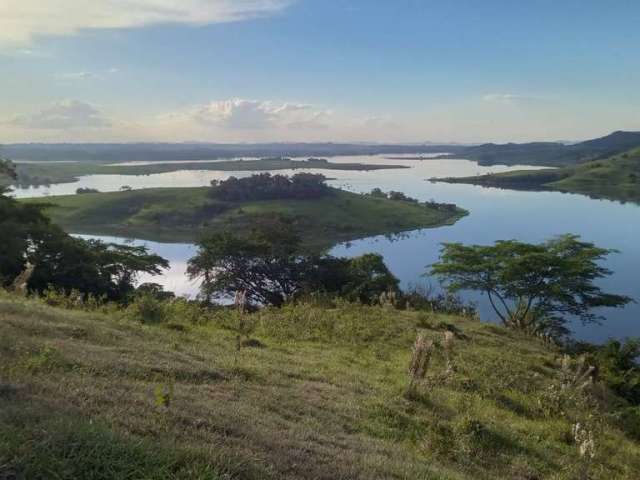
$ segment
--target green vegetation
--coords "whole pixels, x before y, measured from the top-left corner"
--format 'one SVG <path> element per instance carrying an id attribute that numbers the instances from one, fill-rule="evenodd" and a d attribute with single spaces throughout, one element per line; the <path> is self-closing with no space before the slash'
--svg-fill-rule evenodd
<path id="1" fill-rule="evenodd" d="M 0 196 L 7 190 L 5 186 L 9 184 L 15 180 L 17 176 L 14 165 L 10 161 L 0 158 Z"/>
<path id="2" fill-rule="evenodd" d="M 124 478 L 277 479 L 495 479 L 636 479 L 640 466 L 640 447 L 631 427 L 639 421 L 628 403 L 602 382 L 583 384 L 583 360 L 562 359 L 555 348 L 512 330 L 460 316 L 341 303 L 323 304 L 304 303 L 245 314 L 232 309 L 211 310 L 179 300 L 114 310 L 108 306 L 71 310 L 44 305 L 56 299 L 29 300 L 0 292 L 0 475 L 5 478 L 116 479 Z M 412 345 L 419 331 L 431 346 L 429 362 L 411 397 L 406 396 Z M 148 313 L 155 323 L 140 323 Z M 240 330 L 249 337 L 238 341 Z"/>
<path id="3" fill-rule="evenodd" d="M 247 235 L 241 236 L 229 231 L 214 233 L 198 243 L 198 252 L 189 262 L 188 273 L 190 277 L 201 281 L 201 295 L 209 301 L 222 297 L 237 297 L 240 292 L 244 302 L 275 306 L 281 306 L 302 296 L 320 294 L 338 297 L 369 304 L 377 302 L 381 295 L 389 295 L 395 298 L 399 291 L 399 280 L 389 271 L 381 255 L 367 254 L 353 258 L 338 258 L 330 256 L 304 253 L 300 237 L 290 224 L 279 219 L 264 220 Z"/>
<path id="4" fill-rule="evenodd" d="M 66 183 L 76 181 L 80 176 L 102 174 L 135 175 L 146 175 L 164 173 L 182 170 L 239 171 L 256 171 L 298 169 L 355 170 L 361 171 L 387 169 L 410 168 L 405 166 L 391 164 L 387 165 L 354 163 L 333 163 L 324 159 L 312 158 L 305 160 L 295 160 L 287 158 L 265 158 L 254 160 L 224 160 L 213 162 L 153 163 L 145 165 L 125 165 L 91 162 L 76 162 L 56 163 L 50 162 L 17 164 L 18 177 L 15 183 L 22 186 L 37 185 L 46 185 L 56 183 Z"/>
<path id="5" fill-rule="evenodd" d="M 98 241 L 87 241 L 70 236 L 47 218 L 38 204 L 22 204 L 3 194 L 0 189 L 0 288 L 10 286 L 13 290 L 24 293 L 28 291 L 43 293 L 52 287 L 65 292 L 76 291 L 81 298 L 91 296 L 95 299 L 126 301 L 135 289 L 137 274 L 143 272 L 155 275 L 168 266 L 166 260 L 154 254 L 149 254 L 146 248 L 102 243 Z"/>
<path id="6" fill-rule="evenodd" d="M 592 282 L 612 274 L 600 264 L 611 251 L 597 247 L 591 243 L 581 241 L 575 235 L 565 235 L 540 244 L 528 244 L 513 240 L 496 242 L 493 246 L 472 245 L 468 246 L 457 243 L 444 244 L 440 261 L 432 266 L 432 273 L 441 279 L 451 292 L 455 293 L 461 290 L 475 290 L 486 293 L 495 312 L 505 325 L 531 334 L 553 338 L 567 334 L 565 316 L 570 315 L 586 323 L 593 322 L 603 318 L 594 314 L 592 310 L 599 307 L 620 308 L 631 302 L 631 298 L 604 292 Z"/>
<path id="7" fill-rule="evenodd" d="M 212 188 L 209 193 L 210 197 L 219 200 L 235 202 L 241 201 L 264 200 L 300 199 L 310 200 L 328 196 L 332 192 L 326 184 L 326 177 L 320 174 L 300 173 L 291 176 L 279 175 L 272 175 L 268 173 L 264 173 L 242 178 L 231 177 L 222 181 L 215 180 L 211 182 Z"/>
<path id="8" fill-rule="evenodd" d="M 110 234 L 165 241 L 195 241 L 208 231 L 223 228 L 247 232 L 259 218 L 270 215 L 283 215 L 289 217 L 307 245 L 319 248 L 329 247 L 336 243 L 379 234 L 390 234 L 453 223 L 467 212 L 452 206 L 425 205 L 355 194 L 335 189 L 328 196 L 310 200 L 296 200 L 292 199 L 242 202 L 229 202 L 211 199 L 208 188 L 165 188 L 54 197 L 47 198 L 46 202 L 52 205 L 46 211 L 53 221 L 69 231 L 92 234 Z M 41 203 L 42 199 L 21 200 L 26 204 Z"/>
<path id="9" fill-rule="evenodd" d="M 477 161 L 480 165 L 533 165 L 556 166 L 571 166 L 593 160 L 606 158 L 615 155 L 621 154 L 640 145 L 640 132 L 633 132 L 617 131 L 607 136 L 573 144 L 567 144 L 552 142 L 537 142 L 521 144 L 512 143 L 504 144 L 485 144 L 463 148 L 449 155 L 444 155 L 437 158 L 463 158 Z"/>
<path id="10" fill-rule="evenodd" d="M 565 192 L 585 194 L 595 198 L 602 198 L 640 203 L 640 149 L 636 149 L 608 159 L 593 161 L 575 166 L 549 170 L 527 171 L 517 171 L 473 177 L 433 179 L 431 181 L 441 181 L 451 183 L 465 183 L 491 187 L 505 188 L 523 190 L 553 190 Z"/>

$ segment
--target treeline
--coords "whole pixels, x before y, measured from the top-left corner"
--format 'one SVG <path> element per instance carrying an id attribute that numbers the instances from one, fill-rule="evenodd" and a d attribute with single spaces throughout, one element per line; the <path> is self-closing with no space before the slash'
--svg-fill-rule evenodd
<path id="1" fill-rule="evenodd" d="M 210 197 L 218 200 L 229 201 L 244 201 L 290 199 L 315 199 L 328 195 L 331 191 L 325 182 L 326 178 L 320 174 L 299 173 L 289 177 L 284 175 L 264 173 L 242 178 L 232 177 L 222 181 L 215 180 L 211 182 L 212 187 L 209 193 Z"/>
<path id="2" fill-rule="evenodd" d="M 368 194 L 375 198 L 381 198 L 390 200 L 407 202 L 416 204 L 420 204 L 420 201 L 403 193 L 404 192 L 394 191 L 384 192 L 379 188 L 375 188 Z M 456 212 L 458 208 L 455 204 L 447 203 L 440 203 L 430 200 L 431 201 L 422 202 L 422 204 L 427 206 L 436 210 Z"/>
<path id="3" fill-rule="evenodd" d="M 41 294 L 52 288 L 67 293 L 74 291 L 86 298 L 91 296 L 105 301 L 128 302 L 134 294 L 139 273 L 160 274 L 162 269 L 168 267 L 168 262 L 160 256 L 149 253 L 146 247 L 120 245 L 72 237 L 50 221 L 43 213 L 44 204 L 23 204 L 6 195 L 8 190 L 0 188 L 0 285 L 20 291 Z M 9 162 L 0 162 L 0 172 L 15 178 L 15 172 Z"/>

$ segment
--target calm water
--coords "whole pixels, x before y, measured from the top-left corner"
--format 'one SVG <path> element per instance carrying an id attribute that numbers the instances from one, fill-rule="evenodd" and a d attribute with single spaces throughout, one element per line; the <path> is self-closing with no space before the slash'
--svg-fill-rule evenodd
<path id="1" fill-rule="evenodd" d="M 576 233 L 600 246 L 617 249 L 619 253 L 610 256 L 606 265 L 615 273 L 602 282 L 602 286 L 614 292 L 628 295 L 640 300 L 640 282 L 637 277 L 640 266 L 640 206 L 587 198 L 583 196 L 548 192 L 520 192 L 465 185 L 433 184 L 426 180 L 432 176 L 465 176 L 512 169 L 504 166 L 481 167 L 473 162 L 461 160 L 400 160 L 396 162 L 413 167 L 409 169 L 362 172 L 348 171 L 324 171 L 333 185 L 358 192 L 366 192 L 377 186 L 385 190 L 397 190 L 419 199 L 455 203 L 470 211 L 470 215 L 452 226 L 416 231 L 397 239 L 374 237 L 335 247 L 331 253 L 338 255 L 356 255 L 366 252 L 378 252 L 384 255 L 387 263 L 405 286 L 418 283 L 433 282 L 423 276 L 427 266 L 437 260 L 441 242 L 490 243 L 500 239 L 516 239 L 532 242 L 538 242 L 563 233 Z M 79 187 L 97 188 L 103 191 L 118 190 L 121 185 L 130 185 L 135 188 L 208 185 L 211 179 L 225 178 L 230 175 L 245 176 L 252 172 L 183 171 L 174 173 L 135 177 L 131 176 L 105 175 L 85 177 L 76 183 L 55 185 L 46 188 L 18 190 L 18 196 L 72 193 Z M 198 285 L 188 281 L 184 275 L 187 260 L 194 254 L 194 246 L 187 244 L 165 244 L 134 240 L 138 244 L 144 244 L 171 262 L 171 268 L 164 276 L 151 279 L 180 294 L 195 294 Z M 607 338 L 640 335 L 640 305 L 632 304 L 624 310 L 606 310 L 607 321 L 601 326 L 573 326 L 576 337 L 591 341 L 601 341 Z M 382 157 L 335 157 L 333 162 L 387 163 L 395 162 Z M 494 319 L 485 298 L 471 293 L 467 297 L 478 302 L 483 320 Z M 124 240 L 107 238 L 113 241 Z"/>

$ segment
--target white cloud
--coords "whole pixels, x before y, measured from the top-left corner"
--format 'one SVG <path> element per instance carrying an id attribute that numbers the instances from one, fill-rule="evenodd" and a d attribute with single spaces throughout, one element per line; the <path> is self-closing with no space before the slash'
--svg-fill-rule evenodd
<path id="1" fill-rule="evenodd" d="M 221 101 L 214 101 L 208 104 L 196 107 L 187 112 L 186 116 L 201 124 L 208 125 L 217 125 L 225 128 L 236 129 L 269 129 L 281 127 L 298 128 L 312 128 L 323 127 L 323 120 L 332 115 L 330 111 L 316 108 L 312 105 L 297 103 L 282 103 L 267 101 L 240 99 L 230 99 Z"/>
<path id="2" fill-rule="evenodd" d="M 483 96 L 482 99 L 487 102 L 496 102 L 511 103 L 521 101 L 528 101 L 537 99 L 538 97 L 527 95 L 518 94 L 510 93 L 491 93 Z"/>
<path id="3" fill-rule="evenodd" d="M 87 80 L 99 78 L 99 75 L 92 72 L 82 71 L 81 72 L 77 72 L 63 73 L 54 75 L 55 78 L 62 80 L 69 80 L 73 81 L 78 80 Z"/>
<path id="4" fill-rule="evenodd" d="M 17 116 L 5 123 L 15 126 L 28 129 L 62 130 L 91 127 L 91 128 L 106 127 L 110 126 L 111 122 L 96 108 L 90 104 L 74 100 L 69 100 L 56 103 L 37 112 L 29 115 L 23 115 Z"/>
<path id="5" fill-rule="evenodd" d="M 103 0 L 2 0 L 0 7 L 0 45 L 4 44 L 13 45 L 28 44 L 37 36 L 46 35 L 70 35 L 86 29 L 106 29 L 139 27 L 147 25 L 168 23 L 194 25 L 201 25 L 242 20 L 270 14 L 278 11 L 290 4 L 294 0 Z"/>

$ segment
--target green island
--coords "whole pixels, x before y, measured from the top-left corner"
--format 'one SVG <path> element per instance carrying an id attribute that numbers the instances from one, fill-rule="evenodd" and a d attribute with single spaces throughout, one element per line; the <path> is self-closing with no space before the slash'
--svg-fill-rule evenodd
<path id="1" fill-rule="evenodd" d="M 357 194 L 329 187 L 330 194 L 321 198 L 307 199 L 285 199 L 242 201 L 227 201 L 209 198 L 209 187 L 198 188 L 164 188 L 105 193 L 96 193 L 20 200 L 26 204 L 48 203 L 46 213 L 58 224 L 68 231 L 76 233 L 112 235 L 175 242 L 196 240 L 208 231 L 229 227 L 240 231 L 250 229 L 260 217 L 267 215 L 284 215 L 292 220 L 307 246 L 321 249 L 331 247 L 337 243 L 375 235 L 394 234 L 421 228 L 435 227 L 454 223 L 468 212 L 452 205 L 424 204 Z"/>
<path id="2" fill-rule="evenodd" d="M 635 149 L 628 152 L 605 159 L 592 161 L 573 166 L 551 169 L 507 172 L 503 173 L 459 178 L 435 178 L 430 181 L 471 184 L 492 187 L 521 190 L 548 190 L 584 194 L 594 198 L 601 198 L 626 202 L 640 203 L 640 149 Z"/>
<path id="3" fill-rule="evenodd" d="M 505 327 L 483 323 L 466 316 L 351 304 L 328 307 L 305 303 L 261 311 L 247 318 L 255 331 L 240 352 L 236 348 L 237 313 L 229 308 L 190 315 L 189 304 L 174 302 L 167 320 L 159 324 L 138 323 L 120 311 L 71 309 L 46 305 L 44 301 L 0 293 L 0 462 L 30 478 L 55 478 L 60 471 L 68 478 L 228 479 L 496 479 L 578 479 L 586 467 L 573 438 L 576 421 L 588 413 L 579 402 L 568 402 L 557 349 Z M 632 426 L 625 418 L 599 413 L 599 426 L 594 439 L 598 454 L 588 462 L 591 479 L 636 479 L 640 466 L 640 445 L 622 430 Z M 449 374 L 443 347 L 439 346 L 431 357 L 423 393 L 411 399 L 405 396 L 415 333 L 422 332 L 425 339 L 441 346 L 446 332 L 452 332 L 455 373 Z M 605 388 L 598 393 L 598 413 L 612 409 L 623 401 Z"/>
<path id="4" fill-rule="evenodd" d="M 81 161 L 57 162 L 21 163 L 16 164 L 17 179 L 9 181 L 8 177 L 0 178 L 0 184 L 14 183 L 24 186 L 75 182 L 80 176 L 109 174 L 118 175 L 147 175 L 165 173 L 181 170 L 238 171 L 257 171 L 299 169 L 310 169 L 364 171 L 387 169 L 401 169 L 410 167 L 396 164 L 337 163 L 319 158 L 310 158 L 306 160 L 301 160 L 286 158 L 263 158 L 245 160 L 241 159 L 225 160 L 206 162 L 202 161 L 184 162 L 149 163 L 142 165 L 120 165 L 116 163 Z"/>

